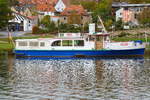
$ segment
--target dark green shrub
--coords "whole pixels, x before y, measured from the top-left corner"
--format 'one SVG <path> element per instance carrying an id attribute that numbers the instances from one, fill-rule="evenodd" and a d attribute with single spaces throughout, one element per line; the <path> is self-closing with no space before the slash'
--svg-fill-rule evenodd
<path id="1" fill-rule="evenodd" d="M 121 32 L 118 36 L 119 37 L 123 37 L 131 35 L 130 34 L 125 32 Z"/>

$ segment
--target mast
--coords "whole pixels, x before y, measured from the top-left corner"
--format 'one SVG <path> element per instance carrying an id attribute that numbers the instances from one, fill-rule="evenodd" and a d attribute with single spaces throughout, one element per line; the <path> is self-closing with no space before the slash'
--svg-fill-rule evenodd
<path id="1" fill-rule="evenodd" d="M 98 18 L 102 26 L 103 32 L 104 30 L 103 34 L 108 33 L 106 29 L 102 20 L 100 16 L 98 16 Z M 105 47 L 105 39 L 103 35 L 103 42 L 102 40 L 103 48 L 104 50 Z M 107 37 L 108 39 L 109 42 L 110 40 L 109 36 L 108 38 L 107 36 L 106 39 L 107 41 Z"/>
<path id="2" fill-rule="evenodd" d="M 107 33 L 107 30 L 106 29 L 100 16 L 98 16 L 100 22 L 102 26 L 105 33 Z"/>

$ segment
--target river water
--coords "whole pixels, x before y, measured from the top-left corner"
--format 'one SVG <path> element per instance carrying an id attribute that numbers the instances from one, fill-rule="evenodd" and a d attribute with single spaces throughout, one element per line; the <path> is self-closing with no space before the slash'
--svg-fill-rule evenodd
<path id="1" fill-rule="evenodd" d="M 5 54 L 1 54 L 0 57 L 0 100 L 150 100 L 150 58 L 133 59 L 75 59 L 44 59 L 46 60 L 40 59 L 17 59 L 13 56 Z"/>

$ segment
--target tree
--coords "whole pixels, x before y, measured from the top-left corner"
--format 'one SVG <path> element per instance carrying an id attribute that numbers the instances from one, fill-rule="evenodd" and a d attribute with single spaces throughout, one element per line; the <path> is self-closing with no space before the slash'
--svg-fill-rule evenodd
<path id="1" fill-rule="evenodd" d="M 19 1 L 17 0 L 8 0 L 10 5 L 13 6 L 19 5 Z"/>
<path id="2" fill-rule="evenodd" d="M 123 23 L 121 19 L 119 20 L 118 21 L 114 23 L 115 27 L 115 30 L 122 30 L 123 28 Z"/>
<path id="3" fill-rule="evenodd" d="M 68 17 L 68 23 L 71 24 L 81 24 L 82 23 L 81 18 L 82 15 L 78 14 L 77 13 L 75 10 L 73 11 L 71 11 L 69 16 Z"/>
<path id="4" fill-rule="evenodd" d="M 6 27 L 8 25 L 8 21 L 12 18 L 11 10 L 9 5 L 9 1 L 7 0 L 0 0 L 0 28 Z"/>
<path id="5" fill-rule="evenodd" d="M 92 12 L 96 9 L 96 5 L 98 4 L 94 1 L 81 1 L 80 3 L 87 11 Z"/>
<path id="6" fill-rule="evenodd" d="M 138 19 L 140 23 L 141 24 L 150 26 L 150 8 L 146 8 L 141 12 L 143 13 L 139 14 Z"/>
<path id="7" fill-rule="evenodd" d="M 96 8 L 94 11 L 93 16 L 92 14 L 93 18 L 93 22 L 96 23 L 100 22 L 98 20 L 98 16 L 102 16 L 101 17 L 103 21 L 106 26 L 106 28 L 108 28 L 112 25 L 113 19 L 114 18 L 110 15 L 112 14 L 111 11 L 112 0 L 101 0 L 101 2 L 97 3 Z"/>
<path id="8" fill-rule="evenodd" d="M 40 24 L 44 26 L 45 30 L 48 32 L 54 32 L 56 29 L 55 23 L 53 21 L 52 22 L 50 17 L 51 16 L 48 15 L 44 16 L 45 17 L 41 20 Z"/>

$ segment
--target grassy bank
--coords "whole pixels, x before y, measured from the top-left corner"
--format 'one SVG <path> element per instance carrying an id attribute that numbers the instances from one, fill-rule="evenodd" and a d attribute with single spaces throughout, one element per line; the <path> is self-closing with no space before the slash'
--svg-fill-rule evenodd
<path id="1" fill-rule="evenodd" d="M 8 43 L 0 43 L 0 50 L 2 51 L 6 50 L 7 51 L 11 51 L 14 47 L 12 44 Z"/>
<path id="2" fill-rule="evenodd" d="M 140 40 L 144 42 L 146 41 L 145 38 L 141 38 L 133 37 L 115 37 L 111 39 L 114 41 L 133 41 Z M 150 36 L 148 39 L 147 37 L 147 41 L 149 41 L 150 43 Z"/>

